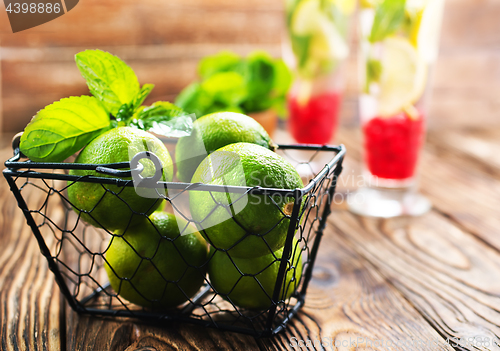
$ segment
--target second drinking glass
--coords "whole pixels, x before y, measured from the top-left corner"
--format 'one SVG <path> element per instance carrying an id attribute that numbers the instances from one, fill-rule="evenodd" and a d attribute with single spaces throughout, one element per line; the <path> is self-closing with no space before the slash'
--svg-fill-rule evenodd
<path id="1" fill-rule="evenodd" d="M 341 72 L 341 67 L 349 53 L 348 42 L 349 20 L 355 6 L 355 0 L 334 1 L 330 0 L 288 0 L 286 10 L 287 36 L 284 47 L 284 59 L 295 73 L 295 81 L 288 95 L 289 129 L 296 141 L 300 143 L 319 144 L 329 143 L 334 135 L 337 127 L 343 88 L 343 78 Z"/>
<path id="2" fill-rule="evenodd" d="M 378 217 L 390 217 L 402 215 L 419 215 L 430 209 L 430 202 L 416 191 L 416 169 L 419 156 L 424 140 L 427 119 L 426 106 L 430 90 L 431 69 L 437 57 L 439 33 L 443 8 L 444 0 L 382 0 L 374 4 L 362 3 L 363 8 L 360 13 L 361 35 L 361 45 L 360 60 L 362 75 L 362 93 L 360 97 L 360 114 L 363 145 L 366 186 L 361 188 L 349 200 L 350 209 L 359 214 Z"/>

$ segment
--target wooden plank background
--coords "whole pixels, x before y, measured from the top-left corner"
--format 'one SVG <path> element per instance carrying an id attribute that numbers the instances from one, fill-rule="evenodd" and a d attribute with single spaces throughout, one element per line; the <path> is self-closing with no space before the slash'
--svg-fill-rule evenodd
<path id="1" fill-rule="evenodd" d="M 157 84 L 148 101 L 161 99 L 172 100 L 179 91 L 196 77 L 195 68 L 199 58 L 223 49 L 231 49 L 242 54 L 258 48 L 267 50 L 275 56 L 280 56 L 280 43 L 283 32 L 283 2 L 270 0 L 249 0 L 245 1 L 223 0 L 136 0 L 82 0 L 72 11 L 47 24 L 14 34 L 11 32 L 3 2 L 0 6 L 0 96 L 1 130 L 8 132 L 20 131 L 39 109 L 63 97 L 85 94 L 88 90 L 74 63 L 73 54 L 85 49 L 99 48 L 116 54 L 127 61 L 137 73 L 141 82 Z M 447 0 L 443 24 L 440 57 L 435 67 L 434 88 L 430 111 L 432 128 L 446 128 L 450 126 L 500 125 L 497 115 L 500 107 L 500 58 L 500 0 Z M 356 124 L 356 54 L 354 49 L 346 69 L 346 93 L 342 118 L 344 124 Z"/>

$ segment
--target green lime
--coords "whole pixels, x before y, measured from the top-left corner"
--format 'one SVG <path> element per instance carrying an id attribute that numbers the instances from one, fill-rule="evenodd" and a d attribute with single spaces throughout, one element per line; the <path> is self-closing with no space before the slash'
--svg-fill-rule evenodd
<path id="1" fill-rule="evenodd" d="M 156 189 L 140 189 L 142 195 L 138 195 L 134 187 L 121 187 L 113 185 L 86 182 L 82 181 L 74 182 L 69 181 L 68 186 L 68 198 L 76 212 L 81 213 L 81 218 L 92 225 L 105 228 L 110 231 L 117 229 L 124 229 L 132 219 L 135 213 L 138 217 L 143 217 L 151 213 L 161 205 L 162 200 L 156 196 Z M 153 135 L 147 132 L 127 127 L 119 127 L 110 130 L 91 141 L 81 152 L 74 163 L 102 164 L 122 162 L 128 162 L 137 153 L 143 151 L 151 151 L 161 160 L 163 168 L 162 181 L 171 181 L 173 177 L 173 164 L 168 151 L 163 143 Z M 71 170 L 69 175 L 82 176 L 113 177 L 89 170 Z M 144 177 L 151 177 L 154 173 L 154 164 L 148 160 L 141 161 L 145 170 L 140 174 Z"/>
<path id="2" fill-rule="evenodd" d="M 212 245 L 219 249 L 229 249 L 232 256 L 245 258 L 261 256 L 281 248 L 284 244 L 288 229 L 294 201 L 293 197 L 273 195 L 274 196 L 208 191 L 190 191 L 190 207 L 193 218 L 197 223 L 199 229 Z M 234 143 L 219 149 L 211 154 L 200 164 L 192 178 L 192 182 L 216 185 L 224 185 L 286 189 L 303 188 L 303 181 L 293 166 L 281 156 L 259 145 L 247 143 Z"/>
<path id="3" fill-rule="evenodd" d="M 203 116 L 193 123 L 193 130 L 191 135 L 186 137 L 180 138 L 176 147 L 175 156 L 177 168 L 177 178 L 183 182 L 190 182 L 195 170 L 207 155 L 220 148 L 227 145 L 238 142 L 244 142 L 253 143 L 274 150 L 275 146 L 268 134 L 261 125 L 252 118 L 239 113 L 229 112 L 219 112 Z"/>
<path id="4" fill-rule="evenodd" d="M 268 309 L 271 305 L 271 300 L 277 280 L 279 268 L 283 252 L 283 247 L 275 252 L 259 257 L 246 259 L 242 258 L 230 257 L 226 252 L 216 251 L 211 258 L 208 269 L 210 281 L 214 289 L 223 297 L 229 300 L 239 307 L 254 309 Z M 297 287 L 299 283 L 302 272 L 302 261 L 300 248 L 296 239 L 294 238 L 292 249 L 292 257 L 287 261 L 286 272 L 286 278 L 281 288 L 279 298 L 284 300 L 290 297 Z"/>
<path id="5" fill-rule="evenodd" d="M 191 298 L 200 288 L 204 282 L 208 249 L 206 242 L 198 232 L 189 230 L 188 223 L 172 214 L 164 212 L 155 212 L 149 217 L 151 221 L 144 219 L 141 223 L 137 223 L 130 227 L 124 233 L 121 229 L 115 232 L 105 253 L 106 262 L 105 267 L 112 288 L 122 297 L 131 302 L 145 307 L 156 308 L 169 308 L 177 306 Z"/>

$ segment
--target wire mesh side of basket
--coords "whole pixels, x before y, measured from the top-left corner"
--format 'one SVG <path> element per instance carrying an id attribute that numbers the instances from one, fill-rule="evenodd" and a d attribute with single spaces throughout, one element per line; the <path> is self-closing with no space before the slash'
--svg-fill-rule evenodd
<path id="1" fill-rule="evenodd" d="M 271 302 L 268 309 L 256 311 L 240 308 L 227 297 L 217 292 L 206 276 L 204 286 L 183 305 L 174 310 L 162 311 L 141 308 L 121 298 L 109 285 L 105 270 L 105 255 L 112 233 L 84 223 L 73 209 L 66 195 L 68 182 L 76 179 L 60 169 L 74 168 L 74 164 L 46 164 L 20 162 L 14 158 L 5 163 L 8 169 L 4 170 L 4 174 L 31 228 L 64 296 L 75 311 L 89 314 L 133 317 L 161 321 L 181 321 L 259 336 L 266 336 L 279 332 L 303 304 L 321 237 L 334 193 L 337 179 L 342 169 L 342 163 L 345 152 L 345 147 L 282 146 L 279 151 L 291 162 L 311 179 L 303 189 L 277 190 L 231 187 L 219 189 L 184 183 L 169 183 L 169 194 L 165 197 L 172 210 L 177 204 L 176 199 L 192 191 L 232 191 L 271 197 L 277 194 L 293 197 L 295 204 L 289 219 L 288 233 L 283 250 L 283 260 L 275 260 L 279 266 L 278 279 L 272 293 L 267 292 Z M 292 266 L 293 257 L 301 252 L 303 257 L 303 268 L 301 276 L 297 277 L 298 285 L 293 295 L 287 299 L 283 298 L 290 286 L 281 287 Z M 132 181 L 113 178 L 96 179 L 90 180 L 103 184 L 114 184 L 124 188 L 133 186 Z M 122 172 L 126 172 L 127 164 L 107 165 Z M 326 163 L 318 162 L 324 154 L 329 155 Z M 157 188 L 167 188 L 166 184 L 157 184 Z M 99 165 L 86 165 L 91 169 Z M 177 189 L 177 194 L 173 194 L 172 189 Z"/>

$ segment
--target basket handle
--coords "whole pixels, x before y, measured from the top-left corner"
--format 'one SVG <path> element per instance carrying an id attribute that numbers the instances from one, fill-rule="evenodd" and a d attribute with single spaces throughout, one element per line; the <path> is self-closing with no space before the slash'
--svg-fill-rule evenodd
<path id="1" fill-rule="evenodd" d="M 14 155 L 20 155 L 18 156 L 22 158 L 26 157 L 20 150 L 20 141 L 21 137 L 23 134 L 23 132 L 21 131 L 14 135 L 11 142 L 12 148 L 14 152 Z"/>

